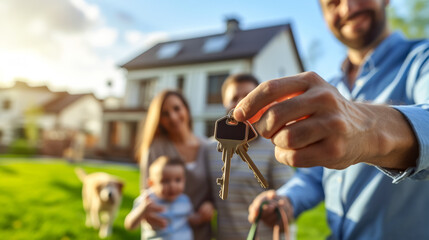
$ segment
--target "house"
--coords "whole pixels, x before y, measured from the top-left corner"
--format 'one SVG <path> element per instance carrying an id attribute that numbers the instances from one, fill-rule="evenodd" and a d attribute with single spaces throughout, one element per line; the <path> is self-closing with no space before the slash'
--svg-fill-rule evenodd
<path id="1" fill-rule="evenodd" d="M 112 109 L 104 112 L 102 138 L 105 142 L 100 142 L 102 148 L 115 150 L 110 153 L 121 152 L 124 156 L 133 154 L 140 122 L 144 119 L 146 111 L 153 97 L 161 91 L 168 88 L 181 90 L 189 102 L 194 124 L 194 130 L 197 135 L 204 136 L 213 136 L 214 121 L 226 113 L 221 104 L 221 86 L 226 77 L 231 74 L 243 72 L 252 73 L 261 81 L 299 73 L 304 69 L 297 50 L 291 26 L 289 23 L 279 25 L 250 29 L 241 29 L 237 19 L 227 19 L 225 32 L 219 34 L 159 43 L 121 66 L 127 70 L 127 78 L 126 91 L 122 108 L 116 110 Z"/>
<path id="2" fill-rule="evenodd" d="M 87 137 L 88 146 L 95 146 L 98 138 L 101 132 L 102 104 L 94 95 L 89 93 L 81 94 L 72 94 L 65 92 L 57 92 L 51 91 L 47 86 L 31 86 L 22 81 L 16 81 L 14 86 L 6 88 L 0 88 L 0 145 L 7 146 L 11 144 L 18 139 L 26 139 L 31 141 L 38 147 L 42 154 L 61 156 L 64 149 L 68 144 L 67 143 L 75 132 L 81 131 L 86 133 Z"/>

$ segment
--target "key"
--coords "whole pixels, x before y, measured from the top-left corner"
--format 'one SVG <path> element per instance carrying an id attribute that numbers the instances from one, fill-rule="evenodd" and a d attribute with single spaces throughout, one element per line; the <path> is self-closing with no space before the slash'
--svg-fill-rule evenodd
<path id="1" fill-rule="evenodd" d="M 230 171 L 231 159 L 233 155 L 236 151 L 237 147 L 247 142 L 249 127 L 246 123 L 236 121 L 230 117 L 230 114 L 224 117 L 217 120 L 215 126 L 215 139 L 219 142 L 218 146 L 218 150 L 222 149 L 222 158 L 224 165 L 222 168 L 222 178 L 217 178 L 217 184 L 221 186 L 220 194 L 220 198 L 224 200 L 227 198 L 228 192 L 228 188 Z"/>
<path id="2" fill-rule="evenodd" d="M 247 147 L 249 147 L 248 142 L 249 142 L 257 138 L 258 134 L 254 128 L 252 124 L 250 124 L 247 120 L 246 123 L 251 131 L 248 132 L 248 138 L 246 143 L 247 145 Z M 222 152 L 222 146 L 220 142 L 218 142 L 217 145 L 217 150 L 218 152 Z"/>
<path id="3" fill-rule="evenodd" d="M 246 123 L 249 127 L 250 131 L 249 136 L 255 135 L 254 136 L 253 138 L 249 137 L 249 140 L 245 143 L 237 147 L 236 152 L 241 158 L 242 160 L 248 164 L 249 169 L 250 169 L 254 172 L 255 177 L 261 185 L 262 187 L 267 188 L 268 188 L 268 183 L 250 157 L 247 153 L 247 151 L 249 147 L 248 142 L 254 139 L 258 136 L 257 133 L 253 127 L 250 123 L 246 121 Z"/>
<path id="4" fill-rule="evenodd" d="M 237 148 L 236 153 L 240 156 L 243 161 L 247 163 L 250 170 L 252 170 L 256 178 L 263 188 L 268 188 L 268 183 L 250 157 L 247 153 L 248 147 L 248 145 L 244 144 L 242 144 Z"/>

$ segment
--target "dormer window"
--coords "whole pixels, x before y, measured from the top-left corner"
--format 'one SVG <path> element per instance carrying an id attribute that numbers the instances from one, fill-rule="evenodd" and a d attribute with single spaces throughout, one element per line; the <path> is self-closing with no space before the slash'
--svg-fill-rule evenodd
<path id="1" fill-rule="evenodd" d="M 223 51 L 229 43 L 230 39 L 228 36 L 224 35 L 222 36 L 218 36 L 210 38 L 206 40 L 203 46 L 203 52 L 206 53 L 214 53 Z"/>
<path id="2" fill-rule="evenodd" d="M 183 46 L 182 45 L 180 42 L 176 42 L 172 43 L 169 43 L 162 45 L 160 49 L 158 50 L 157 55 L 158 58 L 161 59 L 173 58 L 174 57 L 179 53 Z"/>

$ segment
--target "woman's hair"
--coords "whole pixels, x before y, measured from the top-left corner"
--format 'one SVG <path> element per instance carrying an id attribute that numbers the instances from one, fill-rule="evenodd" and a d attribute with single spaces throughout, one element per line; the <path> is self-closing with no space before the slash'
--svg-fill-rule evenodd
<path id="1" fill-rule="evenodd" d="M 189 105 L 187 101 L 181 93 L 175 90 L 165 90 L 155 96 L 151 102 L 145 119 L 144 120 L 144 126 L 142 130 L 139 134 L 139 144 L 137 144 L 136 155 L 137 160 L 140 161 L 140 157 L 148 150 L 156 136 L 163 135 L 167 136 L 167 131 L 162 127 L 160 123 L 162 107 L 166 99 L 170 96 L 177 96 L 181 100 L 185 107 L 188 113 L 189 117 L 189 126 L 192 131 L 192 120 Z"/>

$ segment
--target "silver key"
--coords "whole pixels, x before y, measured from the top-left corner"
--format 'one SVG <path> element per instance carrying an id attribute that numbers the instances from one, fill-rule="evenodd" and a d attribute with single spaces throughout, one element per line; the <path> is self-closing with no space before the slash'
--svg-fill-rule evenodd
<path id="1" fill-rule="evenodd" d="M 250 157 L 247 153 L 248 147 L 248 143 L 240 145 L 236 150 L 236 153 L 240 156 L 242 160 L 248 164 L 249 169 L 253 171 L 255 177 L 261 185 L 264 188 L 268 188 L 268 183 Z"/>
<path id="2" fill-rule="evenodd" d="M 224 200 L 227 198 L 228 192 L 228 188 L 230 171 L 231 159 L 233 155 L 236 151 L 237 147 L 247 142 L 248 134 L 248 130 L 249 126 L 245 123 L 235 121 L 229 114 L 224 117 L 217 120 L 215 126 L 215 139 L 219 142 L 218 146 L 218 150 L 222 149 L 222 158 L 224 165 L 222 168 L 222 178 L 217 178 L 217 184 L 221 186 L 220 194 L 220 198 Z"/>

